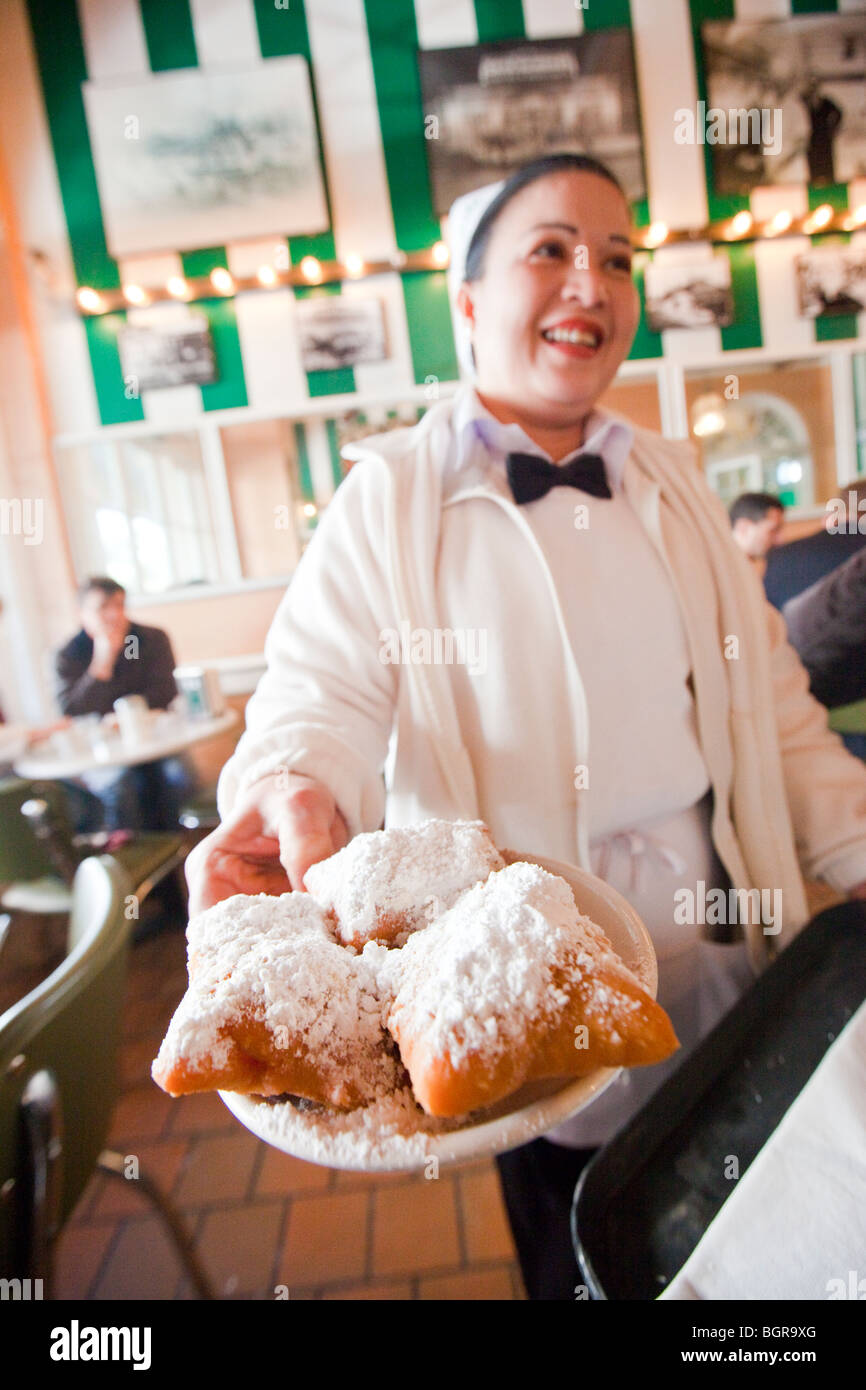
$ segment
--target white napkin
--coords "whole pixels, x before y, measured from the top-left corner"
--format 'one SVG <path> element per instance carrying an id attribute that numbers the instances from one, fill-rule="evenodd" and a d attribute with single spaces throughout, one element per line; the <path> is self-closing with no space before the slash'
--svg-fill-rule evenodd
<path id="1" fill-rule="evenodd" d="M 661 1295 L 660 1299 L 743 1300 L 866 1298 L 866 1002 L 841 1033 L 801 1093 L 740 1180 L 684 1266 Z"/>

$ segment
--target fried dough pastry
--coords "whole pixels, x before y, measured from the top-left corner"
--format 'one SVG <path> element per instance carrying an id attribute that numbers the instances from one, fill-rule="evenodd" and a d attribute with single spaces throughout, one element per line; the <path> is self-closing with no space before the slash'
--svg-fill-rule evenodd
<path id="1" fill-rule="evenodd" d="M 357 834 L 343 850 L 309 868 L 303 882 L 312 895 L 335 914 L 338 939 L 360 950 L 371 939 L 397 946 L 452 906 L 465 891 L 505 864 L 482 821 L 447 821 L 433 819 L 412 827 Z"/>
<path id="2" fill-rule="evenodd" d="M 603 932 L 577 910 L 569 884 L 539 867 L 523 862 L 512 864 L 464 894 L 454 907 L 407 941 L 400 952 L 396 994 L 387 1023 L 398 1044 L 417 1099 L 430 1116 L 451 1117 L 492 1105 L 530 1080 L 585 1075 L 602 1066 L 640 1066 L 663 1060 L 679 1046 L 669 1019 L 614 952 Z"/>
<path id="3" fill-rule="evenodd" d="M 330 915 L 307 894 L 289 893 L 280 896 L 231 897 L 195 917 L 187 927 L 191 983 L 170 1024 L 152 1069 L 153 1079 L 171 1095 L 218 1088 L 262 1095 L 289 1094 L 347 1109 L 359 1105 L 396 1087 L 399 1071 L 394 1046 L 383 1027 L 383 1007 L 370 964 L 335 940 Z"/>

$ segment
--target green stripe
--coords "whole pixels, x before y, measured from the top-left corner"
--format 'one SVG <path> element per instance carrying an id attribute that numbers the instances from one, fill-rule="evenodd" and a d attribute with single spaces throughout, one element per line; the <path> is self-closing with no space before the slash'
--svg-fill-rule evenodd
<path id="1" fill-rule="evenodd" d="M 722 348 L 726 351 L 763 346 L 757 276 L 753 243 L 731 244 L 717 249 L 721 252 L 727 252 L 731 269 L 731 285 L 734 302 L 735 315 L 734 324 L 720 329 Z"/>
<path id="2" fill-rule="evenodd" d="M 433 207 L 428 176 L 423 107 L 417 63 L 418 40 L 413 0 L 391 0 L 387 6 L 379 0 L 365 0 L 365 11 L 388 185 L 397 244 L 405 252 L 425 249 L 441 237 L 441 229 Z M 401 276 L 415 381 L 422 382 L 431 375 L 443 380 L 454 380 L 458 372 L 446 275 L 440 271 Z"/>
<path id="3" fill-rule="evenodd" d="M 140 9 L 151 70 L 155 72 L 198 66 L 198 59 L 189 0 L 139 0 Z"/>
<path id="4" fill-rule="evenodd" d="M 663 357 L 663 341 L 660 333 L 650 330 L 647 323 L 645 296 L 645 268 L 652 255 L 647 252 L 635 257 L 633 276 L 640 298 L 640 319 L 636 335 L 628 356 L 628 360 Z"/>
<path id="5" fill-rule="evenodd" d="M 117 263 L 108 255 L 80 83 L 88 77 L 75 0 L 28 0 L 28 10 L 72 258 L 77 282 L 101 290 L 119 289 L 120 279 Z M 104 318 L 86 318 L 84 322 L 96 397 L 103 425 L 143 419 L 141 399 L 126 400 L 117 340 L 118 326 L 127 320 L 123 311 Z"/>
<path id="6" fill-rule="evenodd" d="M 211 328 L 219 378 L 216 382 L 203 385 L 201 389 L 203 410 L 207 411 L 248 405 L 248 400 L 234 299 L 219 296 L 196 300 L 195 307 L 205 313 Z M 184 275 L 190 278 L 203 278 L 209 276 L 212 270 L 218 267 L 228 268 L 228 256 L 226 247 L 213 247 L 181 253 L 181 260 Z"/>
<path id="7" fill-rule="evenodd" d="M 690 5 L 696 75 L 699 99 L 709 103 L 707 96 L 706 77 L 700 33 L 700 26 L 703 21 L 734 19 L 735 13 L 734 0 L 690 0 Z M 748 194 L 717 195 L 713 190 L 711 145 L 704 144 L 705 174 L 709 221 L 727 219 L 742 210 L 749 210 L 750 204 Z"/>
<path id="8" fill-rule="evenodd" d="M 458 378 L 459 370 L 454 341 L 446 272 L 439 271 L 403 274 L 403 285 L 415 380 L 416 384 L 424 384 L 430 376 L 440 381 L 450 381 Z"/>
<path id="9" fill-rule="evenodd" d="M 808 187 L 808 204 L 810 211 L 826 203 L 833 207 L 838 212 L 847 212 L 849 207 L 849 193 L 847 184 L 837 184 L 823 187 Z"/>
<path id="10" fill-rule="evenodd" d="M 311 502 L 315 500 L 312 484 L 309 457 L 305 426 L 298 421 L 294 426 L 297 455 L 297 469 L 299 483 L 303 499 Z"/>
<path id="11" fill-rule="evenodd" d="M 322 152 L 324 144 L 316 94 L 315 75 L 303 0 L 290 0 L 288 9 L 277 9 L 272 0 L 254 0 L 254 9 L 262 58 L 298 55 L 304 57 L 309 65 L 315 125 L 322 181 L 325 191 L 330 227 L 319 234 L 287 238 L 291 265 L 297 265 L 307 254 L 325 262 L 337 260 L 333 231 L 333 213 Z M 334 393 L 351 393 L 357 390 L 354 371 L 349 367 L 332 371 L 307 373 L 308 390 L 311 397 Z M 295 298 L 306 298 L 312 293 L 340 294 L 342 282 L 333 282 L 327 286 L 295 287 Z"/>
<path id="12" fill-rule="evenodd" d="M 791 0 L 791 8 L 792 14 L 806 14 L 814 12 L 835 12 L 837 8 L 836 0 Z"/>
<path id="13" fill-rule="evenodd" d="M 387 5 L 378 0 L 364 0 L 379 117 L 397 244 L 406 252 L 426 249 L 441 236 L 440 225 L 433 208 L 428 176 L 423 107 L 416 56 L 418 44 L 413 0 L 390 0 Z"/>
<path id="14" fill-rule="evenodd" d="M 144 413 L 140 396 L 127 399 L 117 343 L 118 330 L 126 323 L 126 312 L 118 312 L 86 318 L 84 323 L 101 421 L 103 425 L 119 424 L 144 419 Z"/>
<path id="15" fill-rule="evenodd" d="M 612 27 L 631 27 L 630 0 L 605 0 L 603 6 L 588 0 L 586 4 L 580 6 L 585 32 L 599 31 Z M 633 225 L 638 228 L 649 226 L 651 221 L 648 197 L 632 202 L 631 206 Z M 648 354 L 638 353 L 639 356 L 657 354 L 655 352 Z"/>
<path id="16" fill-rule="evenodd" d="M 525 30 L 522 0 L 475 0 L 475 13 L 479 43 L 522 38 L 525 37 Z"/>
<path id="17" fill-rule="evenodd" d="M 207 278 L 213 270 L 219 267 L 228 268 L 228 260 L 227 251 L 224 246 L 219 246 L 180 253 L 184 275 L 190 278 Z"/>
<path id="18" fill-rule="evenodd" d="M 858 337 L 858 317 L 855 313 L 842 315 L 820 316 L 814 320 L 815 342 L 830 342 Z M 850 233 L 836 233 L 823 237 L 813 237 L 812 244 L 815 249 L 823 246 L 846 245 L 850 243 Z"/>
<path id="19" fill-rule="evenodd" d="M 218 297 L 196 301 L 196 308 L 205 314 L 208 320 L 212 337 L 219 380 L 201 387 L 202 404 L 205 411 L 244 406 L 248 403 L 234 301 Z"/>
<path id="20" fill-rule="evenodd" d="M 343 472 L 340 457 L 336 420 L 328 419 L 325 423 L 331 460 L 332 472 L 335 488 L 339 486 L 343 479 Z"/>
<path id="21" fill-rule="evenodd" d="M 587 0 L 587 4 L 579 6 L 583 16 L 584 29 L 588 31 L 620 26 L 631 27 L 631 14 L 629 0 L 603 0 L 602 5 L 596 0 Z"/>
<path id="22" fill-rule="evenodd" d="M 866 353 L 857 353 L 852 356 L 857 452 L 857 463 L 856 474 L 861 475 L 866 474 Z"/>
<path id="23" fill-rule="evenodd" d="M 80 84 L 86 79 L 87 75 L 75 0 L 28 0 L 28 9 L 70 243 L 70 248 L 78 284 L 105 290 L 119 288 L 120 280 L 117 264 L 108 254 Z"/>

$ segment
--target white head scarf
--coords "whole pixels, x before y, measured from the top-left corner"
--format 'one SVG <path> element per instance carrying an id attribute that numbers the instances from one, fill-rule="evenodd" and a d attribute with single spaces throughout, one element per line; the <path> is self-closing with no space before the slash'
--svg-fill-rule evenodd
<path id="1" fill-rule="evenodd" d="M 448 286 L 457 355 L 462 377 L 472 380 L 475 375 L 471 354 L 471 339 L 469 327 L 456 305 L 457 295 L 465 273 L 466 257 L 473 234 L 487 208 L 504 186 L 505 179 L 473 190 L 457 198 L 449 210 L 446 237 L 450 255 L 448 271 Z"/>

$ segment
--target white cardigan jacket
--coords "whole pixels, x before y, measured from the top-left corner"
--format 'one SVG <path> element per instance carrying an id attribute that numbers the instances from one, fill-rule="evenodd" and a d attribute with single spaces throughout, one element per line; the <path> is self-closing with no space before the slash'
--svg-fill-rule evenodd
<path id="1" fill-rule="evenodd" d="M 443 509 L 442 467 L 451 447 L 452 397 L 433 406 L 417 426 L 365 440 L 351 450 L 358 461 L 330 503 L 274 618 L 266 643 L 267 670 L 247 707 L 247 729 L 219 779 L 218 808 L 225 818 L 241 791 L 278 767 L 312 775 L 330 787 L 352 834 L 388 825 L 405 825 L 430 816 L 484 818 L 498 844 L 589 866 L 588 829 L 572 770 L 579 764 L 591 765 L 585 696 L 546 559 L 520 508 L 491 484 L 458 486 L 443 503 L 448 508 L 473 500 L 479 545 L 500 558 L 488 584 L 468 590 L 460 575 L 440 573 L 437 558 Z M 827 727 L 826 711 L 808 694 L 808 678 L 751 566 L 732 544 L 727 514 L 696 468 L 691 446 L 636 428 L 626 495 L 663 559 L 679 599 L 688 636 L 699 738 L 714 793 L 713 841 L 735 888 L 782 890 L 782 933 L 767 937 L 758 923 L 748 929 L 752 959 L 759 966 L 809 919 L 800 868 L 843 892 L 866 878 L 866 770 Z M 495 639 L 495 658 L 484 675 L 470 676 L 464 667 L 420 661 L 396 665 L 385 660 L 387 633 L 479 629 Z M 456 681 L 470 682 L 480 718 L 460 728 L 454 694 Z M 476 736 L 486 711 L 501 734 L 495 746 Z"/>

